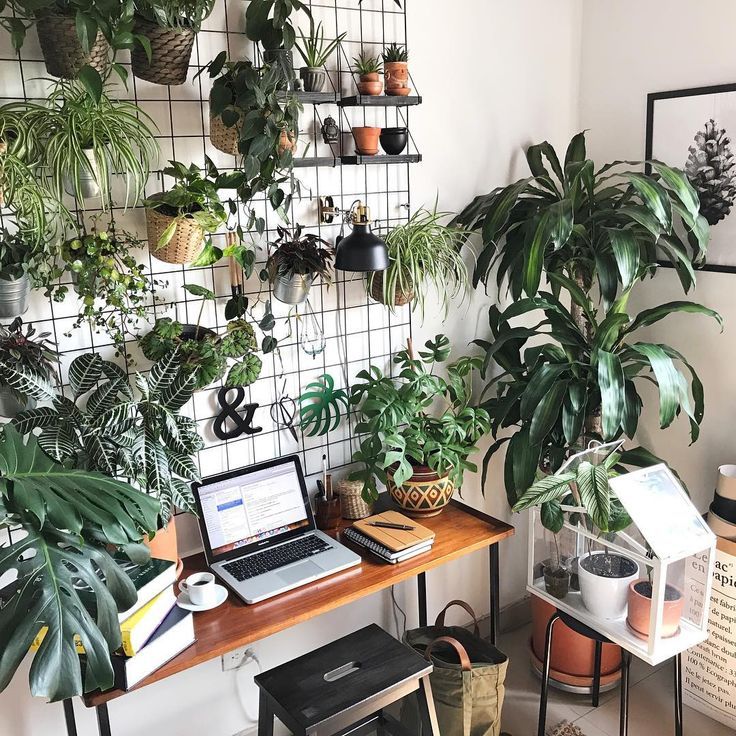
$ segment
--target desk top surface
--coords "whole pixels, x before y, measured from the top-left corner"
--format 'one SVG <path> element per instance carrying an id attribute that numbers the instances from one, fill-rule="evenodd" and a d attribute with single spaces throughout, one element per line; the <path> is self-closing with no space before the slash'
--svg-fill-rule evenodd
<path id="1" fill-rule="evenodd" d="M 362 565 L 314 582 L 254 605 L 246 605 L 231 592 L 224 604 L 213 610 L 194 614 L 196 642 L 133 688 L 138 689 L 255 642 L 326 612 L 365 597 L 439 566 L 452 560 L 499 542 L 515 533 L 511 526 L 454 500 L 440 515 L 420 522 L 436 532 L 435 543 L 429 552 L 395 565 L 385 564 L 338 536 L 346 545 L 362 554 Z M 104 693 L 94 692 L 84 696 L 85 705 L 94 706 L 124 695 L 124 691 L 112 690 Z M 206 568 L 204 555 L 198 554 L 184 560 L 185 566 L 183 577 Z M 344 528 L 353 522 L 343 521 Z"/>

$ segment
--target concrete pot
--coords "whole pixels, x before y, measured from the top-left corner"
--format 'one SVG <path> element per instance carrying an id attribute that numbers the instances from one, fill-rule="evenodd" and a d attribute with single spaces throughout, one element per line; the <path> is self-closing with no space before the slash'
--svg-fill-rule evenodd
<path id="1" fill-rule="evenodd" d="M 638 563 L 616 552 L 593 552 L 580 557 L 578 571 L 580 590 L 586 608 L 594 615 L 604 620 L 612 620 L 621 618 L 626 614 L 629 585 L 639 577 Z"/>
<path id="2" fill-rule="evenodd" d="M 12 280 L 0 279 L 0 318 L 5 319 L 13 319 L 27 312 L 30 292 L 30 283 L 26 273 L 18 279 Z"/>
<path id="3" fill-rule="evenodd" d="M 321 68 L 303 67 L 300 70 L 300 77 L 303 83 L 304 91 L 318 93 L 323 91 L 327 77 L 325 70 Z"/>

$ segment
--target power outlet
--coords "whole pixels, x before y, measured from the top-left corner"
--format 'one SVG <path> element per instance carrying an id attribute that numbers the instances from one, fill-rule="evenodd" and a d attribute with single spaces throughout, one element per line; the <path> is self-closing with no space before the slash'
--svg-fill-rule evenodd
<path id="1" fill-rule="evenodd" d="M 232 651 L 226 654 L 222 655 L 222 667 L 223 671 L 229 671 L 237 669 L 242 665 L 254 659 L 256 653 L 250 648 L 241 648 Z"/>

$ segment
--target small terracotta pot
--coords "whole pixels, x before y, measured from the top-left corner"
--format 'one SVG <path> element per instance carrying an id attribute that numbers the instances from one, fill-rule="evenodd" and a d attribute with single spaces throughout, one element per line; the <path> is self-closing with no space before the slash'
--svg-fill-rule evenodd
<path id="1" fill-rule="evenodd" d="M 630 584 L 628 594 L 628 602 L 627 625 L 638 638 L 649 639 L 652 596 L 651 583 L 645 579 L 639 579 Z M 674 636 L 678 633 L 684 606 L 684 597 L 681 591 L 675 587 L 668 584 L 666 588 L 662 617 L 661 636 L 667 638 Z"/>
<path id="2" fill-rule="evenodd" d="M 383 90 L 383 84 L 378 73 L 360 74 L 360 80 L 357 86 L 358 90 L 361 95 L 372 96 L 377 96 L 381 94 Z"/>
<path id="3" fill-rule="evenodd" d="M 286 130 L 281 130 L 278 145 L 278 154 L 282 155 L 285 151 L 290 150 L 294 154 L 297 146 L 297 142 L 293 133 Z"/>
<path id="4" fill-rule="evenodd" d="M 183 569 L 183 563 L 178 554 L 178 543 L 175 516 L 172 516 L 166 528 L 158 530 L 152 539 L 145 537 L 144 542 L 149 549 L 152 557 L 158 559 L 171 560 L 177 564 L 176 573 L 177 578 L 180 576 Z"/>
<path id="5" fill-rule="evenodd" d="M 406 96 L 410 94 L 408 66 L 407 62 L 386 62 L 384 66 L 384 75 L 385 79 L 386 95 L 391 96 Z"/>
<path id="6" fill-rule="evenodd" d="M 356 151 L 359 155 L 372 156 L 376 155 L 379 150 L 379 138 L 382 129 L 378 127 L 354 127 L 352 131 L 356 146 Z"/>
<path id="7" fill-rule="evenodd" d="M 454 490 L 454 485 L 448 476 L 441 477 L 430 468 L 425 466 L 412 466 L 414 471 L 412 476 L 402 484 L 398 486 L 394 483 L 393 476 L 395 468 L 387 470 L 387 488 L 392 498 L 401 508 L 405 513 L 412 517 L 425 518 L 438 515 L 451 500 Z"/>

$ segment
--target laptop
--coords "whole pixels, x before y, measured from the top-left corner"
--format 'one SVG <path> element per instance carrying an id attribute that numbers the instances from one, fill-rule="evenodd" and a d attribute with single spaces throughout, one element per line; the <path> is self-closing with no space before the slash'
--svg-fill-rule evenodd
<path id="1" fill-rule="evenodd" d="M 288 456 L 205 479 L 193 486 L 199 514 L 199 524 L 207 563 L 212 572 L 244 601 L 252 604 L 360 564 L 361 557 L 316 528 L 299 456 Z"/>

